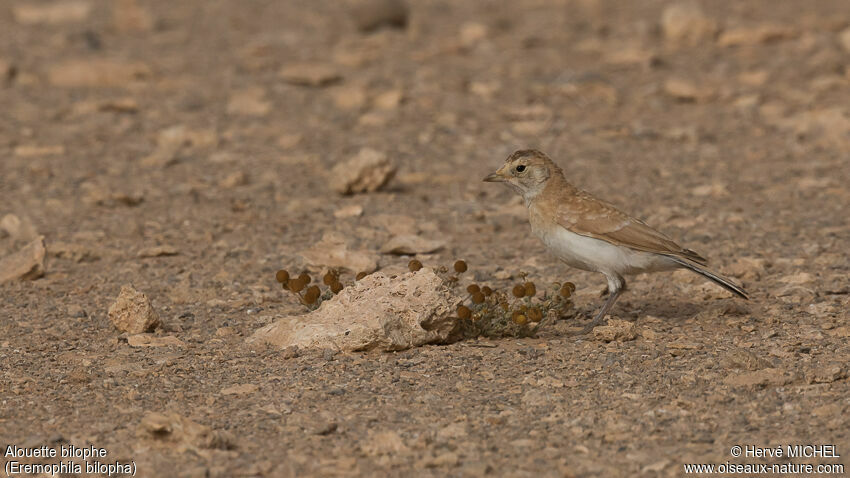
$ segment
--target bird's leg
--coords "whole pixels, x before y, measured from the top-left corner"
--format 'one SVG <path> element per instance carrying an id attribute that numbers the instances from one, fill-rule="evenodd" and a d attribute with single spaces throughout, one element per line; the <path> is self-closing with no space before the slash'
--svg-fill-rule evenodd
<path id="1" fill-rule="evenodd" d="M 609 296 L 599 311 L 590 323 L 581 331 L 577 335 L 583 335 L 589 333 L 592 329 L 600 324 L 604 319 L 607 313 L 617 300 L 625 288 L 626 284 L 624 279 L 620 275 L 607 276 L 609 284 L 608 283 Z"/>

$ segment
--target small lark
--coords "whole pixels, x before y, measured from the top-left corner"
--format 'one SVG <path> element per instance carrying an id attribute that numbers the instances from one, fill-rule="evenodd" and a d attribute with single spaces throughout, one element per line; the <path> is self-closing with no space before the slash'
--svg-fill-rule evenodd
<path id="1" fill-rule="evenodd" d="M 624 275 L 686 268 L 715 282 L 732 293 L 747 300 L 747 293 L 732 281 L 705 267 L 708 262 L 696 252 L 683 248 L 661 233 L 639 220 L 630 216 L 608 203 L 598 199 L 567 182 L 561 169 L 545 154 L 536 150 L 519 150 L 510 155 L 500 169 L 483 179 L 487 182 L 503 182 L 521 195 L 528 210 L 532 232 L 560 259 L 572 267 L 602 273 L 607 278 L 609 297 L 601 309 L 583 332 L 587 332 L 600 323 L 626 286 Z"/>

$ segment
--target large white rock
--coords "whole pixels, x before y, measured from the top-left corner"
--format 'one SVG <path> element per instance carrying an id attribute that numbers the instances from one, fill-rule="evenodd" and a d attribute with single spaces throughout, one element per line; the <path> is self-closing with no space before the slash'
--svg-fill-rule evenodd
<path id="1" fill-rule="evenodd" d="M 282 348 L 293 346 L 301 348 L 332 349 L 342 351 L 380 350 L 385 351 L 400 350 L 431 343 L 446 343 L 459 339 L 458 321 L 455 311 L 462 298 L 454 296 L 432 269 L 424 268 L 414 273 L 409 273 L 393 278 L 377 272 L 344 289 L 334 298 L 323 303 L 319 309 L 304 315 L 285 317 L 256 331 L 247 341 L 266 343 Z"/>

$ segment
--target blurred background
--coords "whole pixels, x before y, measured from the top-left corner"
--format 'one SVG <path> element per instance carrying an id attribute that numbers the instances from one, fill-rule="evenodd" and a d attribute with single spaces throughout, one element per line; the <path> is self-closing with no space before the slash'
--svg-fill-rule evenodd
<path id="1" fill-rule="evenodd" d="M 692 443 L 688 457 L 726 457 L 704 438 L 721 433 L 699 420 L 720 417 L 763 438 L 847 424 L 836 386 L 846 388 L 846 364 L 829 384 L 783 409 L 774 407 L 791 399 L 772 388 L 705 400 L 727 373 L 713 368 L 723 350 L 719 337 L 771 360 L 794 383 L 807 383 L 804 367 L 815 369 L 846 353 L 850 229 L 845 208 L 850 204 L 850 4 L 844 0 L 793 1 L 589 0 L 446 1 L 358 0 L 2 0 L 0 15 L 0 257 L 11 256 L 44 235 L 47 251 L 34 259 L 45 275 L 34 282 L 0 272 L 0 337 L 0 354 L 10 367 L 7 403 L 31 410 L 29 417 L 0 415 L 9 440 L 73 429 L 91 439 L 124 441 L 142 410 L 170 402 L 183 407 L 205 403 L 195 419 L 233 430 L 239 441 L 236 463 L 246 464 L 266 452 L 274 470 L 277 454 L 257 448 L 271 437 L 303 458 L 295 471 L 311 470 L 314 453 L 354 453 L 359 425 L 347 424 L 351 433 L 299 443 L 300 428 L 263 428 L 256 406 L 216 395 L 236 375 L 298 403 L 308 398 L 318 409 L 381 415 L 381 404 L 282 383 L 275 366 L 300 367 L 302 362 L 262 365 L 240 345 L 253 330 L 302 307 L 274 284 L 274 270 L 343 267 L 347 278 L 362 269 L 402 270 L 414 254 L 426 264 L 466 259 L 481 281 L 507 285 L 521 269 L 543 283 L 567 278 L 578 284 L 578 307 L 598 306 L 599 278 L 559 265 L 529 233 L 524 208 L 512 191 L 480 182 L 516 148 L 541 148 L 563 167 L 570 181 L 648 221 L 744 283 L 756 300 L 740 307 L 697 279 L 673 274 L 641 279 L 618 307 L 622 316 L 655 317 L 655 333 L 714 345 L 677 348 L 683 369 L 669 370 L 664 351 L 618 350 L 585 363 L 599 349 L 561 348 L 553 362 L 584 373 L 561 389 L 559 424 L 583 409 L 581 421 L 536 436 L 556 450 L 536 456 L 511 442 L 528 437 L 528 423 L 553 414 L 551 401 L 539 399 L 535 411 L 470 420 L 470 436 L 449 433 L 416 442 L 421 427 L 454 416 L 445 406 L 479 406 L 475 396 L 435 378 L 410 385 L 433 398 L 413 414 L 391 418 L 411 452 L 398 460 L 445 471 L 459 461 L 421 462 L 433 443 L 466 443 L 460 462 L 500 463 L 514 470 L 546 470 L 555 462 L 563 473 L 675 473 L 680 442 Z M 105 313 L 123 283 L 145 290 L 175 335 L 197 349 L 191 354 L 132 350 L 115 337 Z M 598 363 L 614 364 L 630 353 L 655 360 L 645 365 L 656 401 L 631 402 L 619 393 L 622 377 L 603 375 Z M 527 375 L 547 365 L 552 354 L 499 356 L 497 350 L 487 363 L 514 363 L 493 392 L 521 409 Z M 155 368 L 170 364 L 204 380 L 169 382 L 133 368 L 107 371 L 91 364 L 116 356 Z M 359 383 L 359 373 L 392 379 L 392 363 L 368 361 L 331 377 L 299 368 L 316 383 Z M 464 362 L 487 352 L 457 347 L 430 352 L 425 364 Z M 645 414 L 624 412 L 658 402 L 683 412 L 662 426 Z M 772 426 L 735 400 L 777 412 Z M 796 413 L 835 402 L 840 404 L 814 420 Z M 611 452 L 639 442 L 643 448 L 610 464 Z M 192 355 L 220 358 L 221 369 L 211 370 Z M 409 241 L 393 252 L 384 246 L 399 235 Z M 478 439 L 485 435 L 503 447 L 496 453 Z M 52 363 L 72 342 L 76 355 Z M 122 412 L 105 405 L 121 399 L 131 404 Z M 689 392 L 670 392 L 671 383 L 694 388 Z M 608 400 L 611 409 L 596 412 L 595 404 Z"/>

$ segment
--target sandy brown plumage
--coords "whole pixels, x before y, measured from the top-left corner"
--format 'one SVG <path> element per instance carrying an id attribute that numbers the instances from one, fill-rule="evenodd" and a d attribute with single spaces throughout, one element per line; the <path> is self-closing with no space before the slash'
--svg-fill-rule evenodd
<path id="1" fill-rule="evenodd" d="M 707 260 L 696 252 L 682 247 L 670 238 L 642 221 L 627 214 L 611 204 L 575 187 L 566 180 L 562 169 L 543 153 L 536 150 L 520 150 L 509 156 L 502 168 L 487 177 L 484 181 L 503 182 L 522 195 L 529 212 L 529 220 L 532 230 L 556 256 L 572 267 L 603 273 L 608 281 L 609 299 L 594 319 L 592 326 L 600 321 L 625 287 L 623 275 L 686 268 L 700 274 L 743 298 L 747 298 L 746 292 L 727 278 L 707 268 Z"/>

